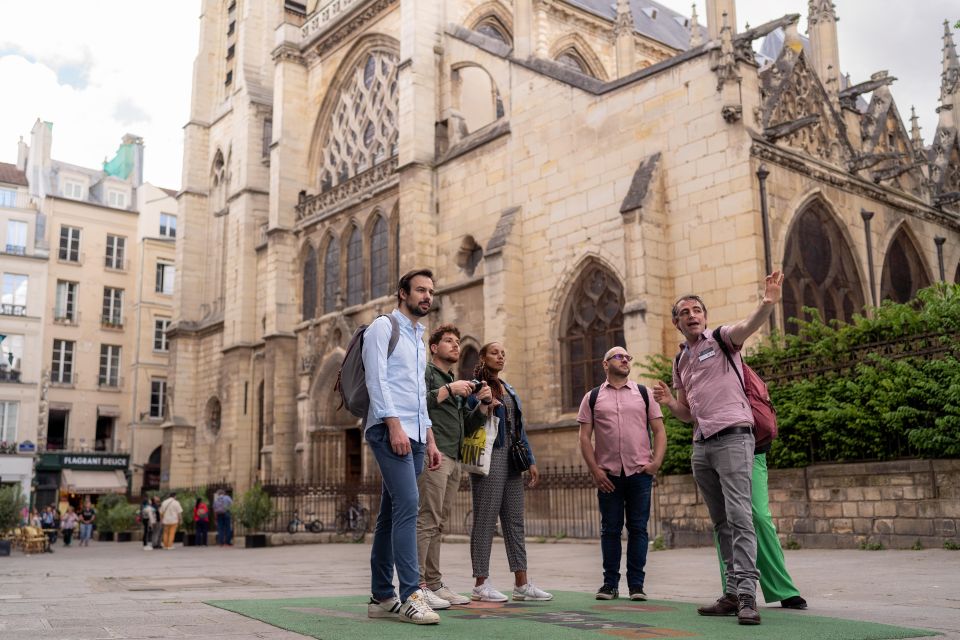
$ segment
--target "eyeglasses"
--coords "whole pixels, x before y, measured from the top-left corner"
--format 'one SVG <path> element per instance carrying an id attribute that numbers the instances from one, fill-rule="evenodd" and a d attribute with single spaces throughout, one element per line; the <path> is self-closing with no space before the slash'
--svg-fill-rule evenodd
<path id="1" fill-rule="evenodd" d="M 620 360 L 628 363 L 632 361 L 633 357 L 629 355 L 625 354 L 615 354 L 611 356 L 606 360 Z"/>

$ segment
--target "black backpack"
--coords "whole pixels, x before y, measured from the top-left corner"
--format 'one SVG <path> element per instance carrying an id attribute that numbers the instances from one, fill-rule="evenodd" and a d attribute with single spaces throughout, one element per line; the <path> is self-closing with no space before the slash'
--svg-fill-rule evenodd
<path id="1" fill-rule="evenodd" d="M 370 325 L 361 325 L 355 331 L 347 348 L 342 365 L 338 373 L 335 389 L 341 396 L 341 407 L 346 407 L 351 414 L 360 418 L 365 418 L 369 408 L 369 396 L 366 385 L 365 372 L 362 357 L 362 351 L 365 332 Z M 399 340 L 399 324 L 396 318 L 388 314 L 392 329 L 389 341 L 387 357 L 393 354 Z"/>

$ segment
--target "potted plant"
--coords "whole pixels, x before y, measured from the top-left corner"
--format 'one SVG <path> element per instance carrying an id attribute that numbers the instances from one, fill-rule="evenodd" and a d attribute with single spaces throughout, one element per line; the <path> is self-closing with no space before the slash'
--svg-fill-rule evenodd
<path id="1" fill-rule="evenodd" d="M 118 494 L 108 494 L 100 497 L 96 504 L 96 511 L 95 528 L 97 531 L 97 539 L 101 541 L 112 541 L 117 530 L 110 518 L 110 512 L 117 506 L 121 504 L 126 504 L 125 498 Z"/>
<path id="2" fill-rule="evenodd" d="M 261 531 L 273 514 L 273 507 L 269 496 L 260 485 L 256 484 L 247 491 L 233 506 L 233 513 L 248 532 L 245 536 L 245 548 L 258 548 L 266 546 L 266 535 Z"/>
<path id="3" fill-rule="evenodd" d="M 0 556 L 9 556 L 11 549 L 11 540 L 6 537 L 21 523 L 21 514 L 26 504 L 26 500 L 22 494 L 21 487 L 19 483 L 0 488 Z"/>
<path id="4" fill-rule="evenodd" d="M 109 524 L 110 529 L 114 532 L 115 536 L 117 542 L 130 542 L 133 538 L 133 530 L 136 525 L 137 521 L 138 506 L 124 502 L 114 505 L 105 515 L 105 519 Z"/>
<path id="5" fill-rule="evenodd" d="M 181 527 L 183 534 L 183 542 L 184 546 L 194 546 L 196 541 L 195 535 L 196 527 L 193 517 L 194 510 L 198 497 L 205 497 L 205 488 L 201 488 L 197 490 L 185 490 L 177 492 L 177 499 L 182 509 L 181 523 Z"/>

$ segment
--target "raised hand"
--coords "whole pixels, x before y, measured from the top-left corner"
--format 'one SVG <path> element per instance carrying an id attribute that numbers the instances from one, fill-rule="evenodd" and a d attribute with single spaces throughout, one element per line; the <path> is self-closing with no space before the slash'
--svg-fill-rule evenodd
<path id="1" fill-rule="evenodd" d="M 765 278 L 765 286 L 763 299 L 763 303 L 769 304 L 778 302 L 782 296 L 782 285 L 784 278 L 784 274 L 779 271 L 775 271 Z"/>

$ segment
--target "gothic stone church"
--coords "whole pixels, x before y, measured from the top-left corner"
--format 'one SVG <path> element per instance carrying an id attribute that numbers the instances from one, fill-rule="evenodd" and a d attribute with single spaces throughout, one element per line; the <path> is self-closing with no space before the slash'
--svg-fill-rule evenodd
<path id="1" fill-rule="evenodd" d="M 893 96 L 894 79 L 881 70 L 869 78 L 846 78 L 838 52 L 835 8 L 829 0 L 810 0 L 808 36 L 797 33 L 798 15 L 770 16 L 772 22 L 738 33 L 735 0 L 707 0 L 707 16 L 683 17 L 651 0 L 284 0 L 203 0 L 181 192 L 177 309 L 162 456 L 163 485 L 177 488 L 225 479 L 241 490 L 258 478 L 324 482 L 353 481 L 376 474 L 356 419 L 339 409 L 333 386 L 346 344 L 356 327 L 393 308 L 398 274 L 421 265 L 435 269 L 438 296 L 427 327 L 448 321 L 461 327 L 467 373 L 484 341 L 502 340 L 508 356 L 504 377 L 519 389 L 537 457 L 544 464 L 578 462 L 575 411 L 583 394 L 600 380 L 602 353 L 616 343 L 637 355 L 675 352 L 679 337 L 670 322 L 670 304 L 679 293 L 694 291 L 705 297 L 713 325 L 740 319 L 755 307 L 767 262 L 786 271 L 786 289 L 777 324 L 814 306 L 824 318 L 844 319 L 886 298 L 905 301 L 934 280 L 960 278 L 960 66 L 949 29 L 944 29 L 940 123 L 928 147 Z"/>

